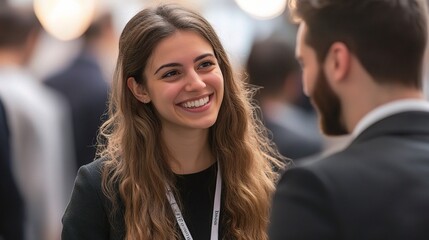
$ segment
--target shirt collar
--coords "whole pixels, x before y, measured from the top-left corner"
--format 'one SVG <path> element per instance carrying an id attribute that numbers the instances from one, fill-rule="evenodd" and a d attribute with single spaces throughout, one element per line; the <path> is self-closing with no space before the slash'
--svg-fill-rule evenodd
<path id="1" fill-rule="evenodd" d="M 362 118 L 358 123 L 354 129 L 352 133 L 352 138 L 355 138 L 371 125 L 380 120 L 387 117 L 401 112 L 412 111 L 424 111 L 429 112 L 429 102 L 422 99 L 407 99 L 403 100 L 398 100 L 387 103 L 380 106 L 371 111 Z"/>

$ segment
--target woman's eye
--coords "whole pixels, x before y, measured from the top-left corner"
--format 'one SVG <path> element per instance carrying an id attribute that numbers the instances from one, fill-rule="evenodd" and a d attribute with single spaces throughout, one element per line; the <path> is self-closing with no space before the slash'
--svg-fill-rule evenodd
<path id="1" fill-rule="evenodd" d="M 201 63 L 199 66 L 199 68 L 206 68 L 214 65 L 214 63 L 209 61 L 208 61 Z"/>
<path id="2" fill-rule="evenodd" d="M 170 71 L 166 73 L 163 75 L 162 74 L 162 78 L 166 78 L 174 76 L 180 73 L 178 72 L 180 71 L 175 70 L 171 70 L 173 71 Z"/>

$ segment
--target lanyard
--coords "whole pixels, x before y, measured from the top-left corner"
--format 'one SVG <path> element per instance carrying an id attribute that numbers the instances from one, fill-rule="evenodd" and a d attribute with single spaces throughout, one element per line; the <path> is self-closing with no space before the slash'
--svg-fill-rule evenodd
<path id="1" fill-rule="evenodd" d="M 221 194 L 222 182 L 219 162 L 217 160 L 218 164 L 215 195 L 213 212 L 211 232 L 211 240 L 217 240 L 218 238 L 219 219 L 220 211 Z M 186 240 L 193 240 L 190 232 L 186 224 L 179 207 L 172 192 L 170 187 L 167 184 L 167 198 L 170 204 L 183 235 Z"/>

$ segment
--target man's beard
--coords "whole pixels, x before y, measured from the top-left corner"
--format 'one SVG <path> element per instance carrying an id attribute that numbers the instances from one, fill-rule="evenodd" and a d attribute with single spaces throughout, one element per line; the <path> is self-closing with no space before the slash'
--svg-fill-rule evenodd
<path id="1" fill-rule="evenodd" d="M 318 111 L 320 127 L 324 134 L 332 136 L 337 136 L 344 135 L 349 133 L 346 128 L 343 121 L 342 116 L 341 103 L 339 97 L 334 93 L 327 80 L 324 71 L 320 70 L 317 77 L 316 82 L 315 88 L 311 98 L 312 103 Z"/>

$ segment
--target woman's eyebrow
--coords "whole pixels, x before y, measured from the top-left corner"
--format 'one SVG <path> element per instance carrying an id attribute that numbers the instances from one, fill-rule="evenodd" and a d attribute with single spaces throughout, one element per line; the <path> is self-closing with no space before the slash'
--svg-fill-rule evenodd
<path id="1" fill-rule="evenodd" d="M 182 66 L 181 64 L 177 63 L 167 63 L 169 64 L 165 64 L 161 66 L 155 71 L 154 75 L 155 75 L 163 68 L 169 67 L 173 67 Z"/>
<path id="2" fill-rule="evenodd" d="M 166 63 L 168 64 L 164 64 L 157 69 L 154 74 L 155 75 L 163 68 L 169 67 L 173 67 L 182 66 L 182 64 L 178 63 Z M 203 54 L 199 56 L 194 59 L 194 63 L 200 60 L 206 58 L 204 57 L 213 56 L 213 57 L 215 56 L 211 53 L 205 53 L 207 54 Z"/>

